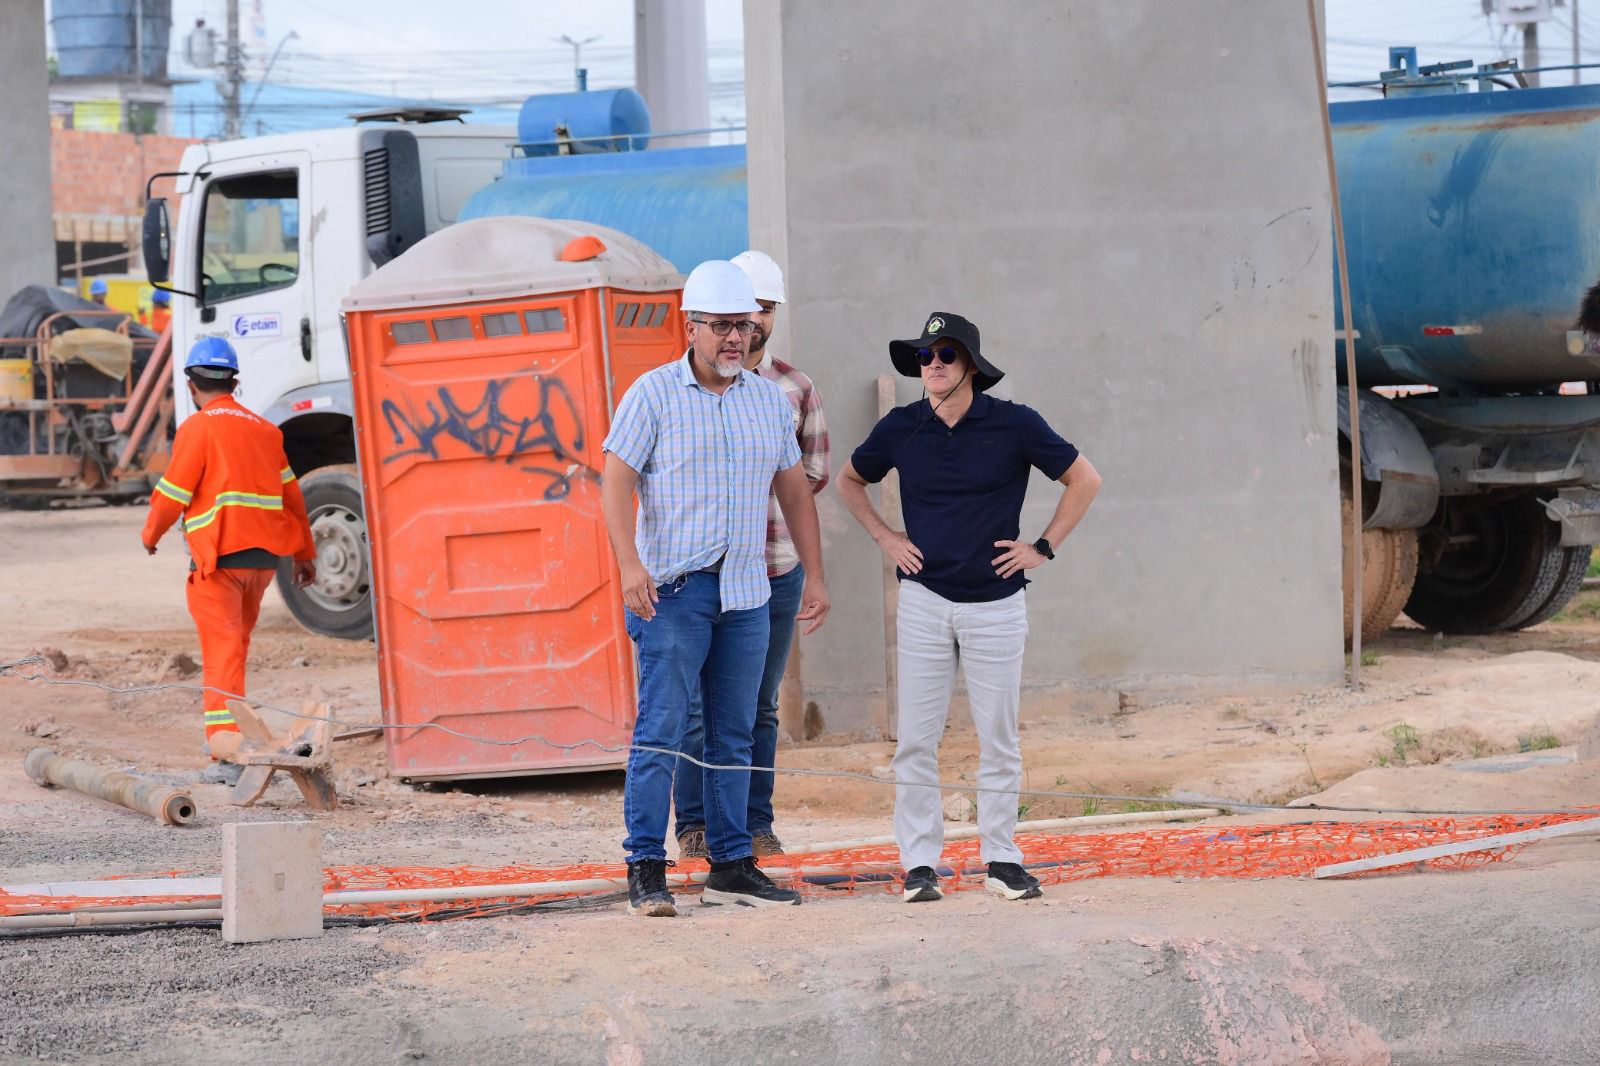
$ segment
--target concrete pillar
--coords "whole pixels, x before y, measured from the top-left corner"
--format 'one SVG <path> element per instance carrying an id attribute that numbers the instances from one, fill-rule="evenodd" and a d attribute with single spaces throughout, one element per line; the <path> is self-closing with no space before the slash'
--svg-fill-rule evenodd
<path id="1" fill-rule="evenodd" d="M 320 853 L 321 831 L 314 822 L 295 822 L 228 824 L 223 827 L 222 936 L 226 942 L 237 943 L 314 938 L 322 936 L 323 872 Z"/>
<path id="2" fill-rule="evenodd" d="M 873 377 L 890 372 L 887 341 L 915 334 L 933 309 L 963 312 L 981 326 L 985 351 L 1009 374 L 994 395 L 1026 402 L 1083 449 L 1106 478 L 1099 502 L 1057 560 L 1032 573 L 1026 683 L 1095 689 L 1264 688 L 1336 681 L 1342 665 L 1329 202 L 1306 6 L 1269 0 L 1148 0 L 1036 2 L 1021 21 L 1013 7 L 947 0 L 745 0 L 751 242 L 784 265 L 790 300 L 784 309 L 791 354 L 823 391 L 837 471 L 876 420 Z M 829 491 L 819 499 L 835 611 L 805 649 L 808 687 L 833 729 L 866 726 L 884 685 L 879 552 Z M 1025 540 L 1040 535 L 1059 497 L 1059 486 L 1036 477 L 1020 525 Z M 900 378 L 899 402 L 918 399 L 916 381 Z"/>
<path id="3" fill-rule="evenodd" d="M 6 4 L 5 32 L 0 34 L 0 99 L 6 102 L 0 113 L 0 227 L 0 304 L 23 285 L 55 283 L 55 262 L 52 220 L 51 165 L 45 20 L 42 0 L 14 0 Z"/>
<path id="4" fill-rule="evenodd" d="M 710 124 L 705 0 L 635 0 L 635 47 L 636 87 L 650 108 L 653 129 L 660 131 L 706 129 Z M 707 137 L 677 138 L 656 142 L 656 147 L 682 147 L 709 143 Z"/>

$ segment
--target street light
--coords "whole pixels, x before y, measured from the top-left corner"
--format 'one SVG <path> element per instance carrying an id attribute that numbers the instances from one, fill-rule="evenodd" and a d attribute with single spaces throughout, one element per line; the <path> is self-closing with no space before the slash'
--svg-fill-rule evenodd
<path id="1" fill-rule="evenodd" d="M 297 33 L 291 29 L 278 43 L 249 102 L 240 119 L 241 125 L 251 112 L 261 92 L 264 87 L 281 52 L 290 39 L 300 39 Z"/>
<path id="2" fill-rule="evenodd" d="M 559 37 L 551 39 L 556 43 L 562 43 L 572 47 L 574 54 L 574 64 L 575 84 L 578 90 L 582 92 L 586 87 L 586 77 L 581 62 L 581 50 L 583 46 L 597 41 L 601 39 L 599 35 L 586 38 L 582 40 L 576 40 L 569 35 L 564 34 Z"/>

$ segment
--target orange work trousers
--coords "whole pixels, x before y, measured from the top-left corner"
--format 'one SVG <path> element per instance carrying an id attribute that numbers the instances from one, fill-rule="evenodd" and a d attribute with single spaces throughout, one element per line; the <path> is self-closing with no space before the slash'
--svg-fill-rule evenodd
<path id="1" fill-rule="evenodd" d="M 228 699 L 245 696 L 246 668 L 251 634 L 257 621 L 262 597 L 276 572 L 265 569 L 218 569 L 204 579 L 196 571 L 189 574 L 187 585 L 187 603 L 199 635 L 205 691 L 203 700 L 205 733 L 208 740 L 218 732 L 239 730 L 227 703 Z"/>

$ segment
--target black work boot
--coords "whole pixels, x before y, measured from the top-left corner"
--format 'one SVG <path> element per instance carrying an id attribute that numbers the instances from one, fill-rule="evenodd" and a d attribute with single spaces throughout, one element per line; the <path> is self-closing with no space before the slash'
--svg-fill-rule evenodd
<path id="1" fill-rule="evenodd" d="M 628 864 L 629 913 L 649 917 L 673 917 L 678 915 L 665 879 L 667 867 L 673 864 L 663 859 L 640 859 Z"/>
<path id="2" fill-rule="evenodd" d="M 726 862 L 711 862 L 711 871 L 704 885 L 701 901 L 706 905 L 732 904 L 741 906 L 760 907 L 799 905 L 801 901 L 798 891 L 778 887 L 759 869 L 753 856 Z"/>

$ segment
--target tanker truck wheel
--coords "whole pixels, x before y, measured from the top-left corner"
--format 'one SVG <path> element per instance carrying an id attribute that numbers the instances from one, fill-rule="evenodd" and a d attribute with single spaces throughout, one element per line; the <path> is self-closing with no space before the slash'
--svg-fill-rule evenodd
<path id="1" fill-rule="evenodd" d="M 1519 630 L 1542 623 L 1561 611 L 1581 589 L 1583 580 L 1587 576 L 1592 550 L 1589 546 L 1561 549 L 1565 560 L 1552 589 L 1545 601 L 1526 617 L 1512 624 L 1509 628 Z"/>
<path id="2" fill-rule="evenodd" d="M 1568 556 L 1574 551 L 1584 556 L 1586 569 L 1587 549 L 1562 549 L 1559 524 L 1549 519 L 1540 499 L 1524 497 L 1482 507 L 1448 509 L 1442 522 L 1424 535 L 1432 542 L 1431 563 L 1418 576 L 1405 612 L 1423 628 L 1457 634 L 1480 634 L 1521 628 L 1549 617 L 1571 598 L 1575 561 Z M 1575 580 L 1581 584 L 1581 568 Z"/>
<path id="3" fill-rule="evenodd" d="M 318 468 L 300 480 L 316 549 L 317 580 L 305 589 L 295 587 L 292 578 L 292 559 L 281 559 L 277 574 L 277 585 L 293 616 L 306 628 L 322 635 L 351 640 L 370 640 L 374 631 L 371 595 L 371 565 L 357 468 L 351 464 Z"/>
<path id="4" fill-rule="evenodd" d="M 1370 529 L 1362 531 L 1363 566 L 1362 641 L 1366 643 L 1375 640 L 1387 631 L 1399 615 L 1410 595 L 1418 564 L 1418 545 L 1416 531 L 1411 529 Z M 1350 523 L 1353 501 L 1345 494 L 1341 510 L 1344 555 L 1343 578 L 1343 610 L 1345 642 L 1348 648 L 1353 638 L 1352 605 L 1351 540 Z"/>

